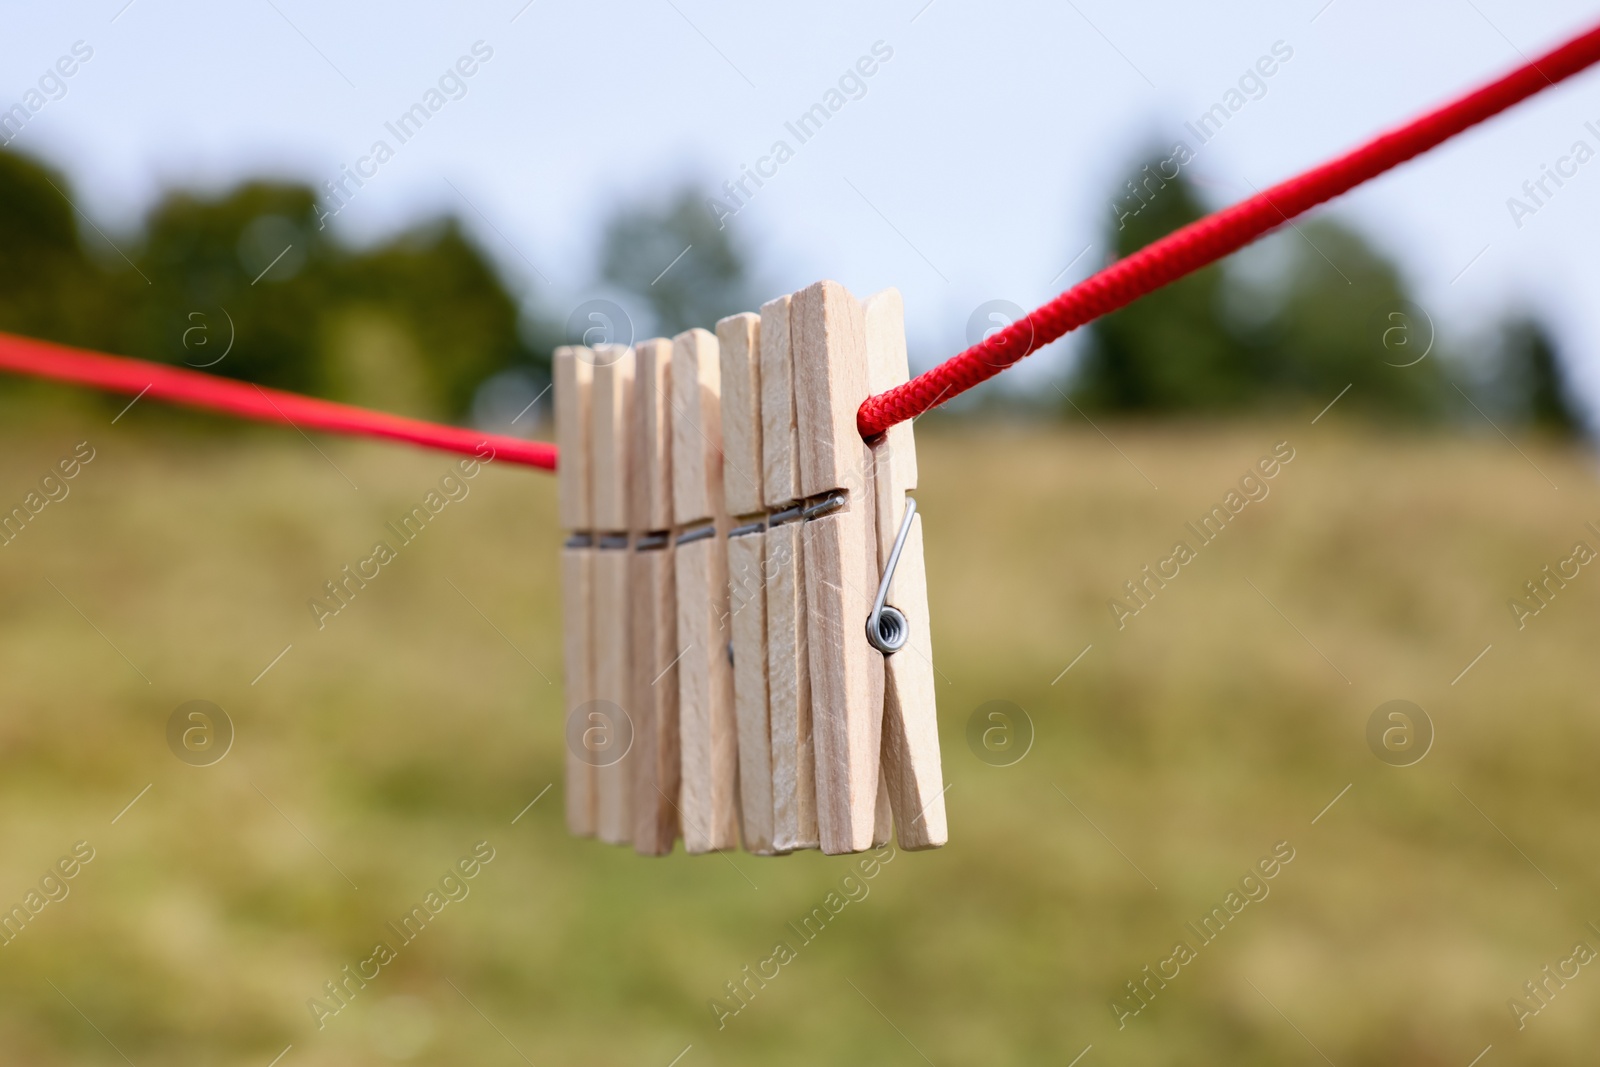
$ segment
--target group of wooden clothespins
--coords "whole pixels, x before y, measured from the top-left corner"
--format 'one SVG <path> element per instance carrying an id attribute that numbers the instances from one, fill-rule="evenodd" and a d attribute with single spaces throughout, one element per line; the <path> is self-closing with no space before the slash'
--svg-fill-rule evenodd
<path id="1" fill-rule="evenodd" d="M 824 281 L 703 329 L 635 344 L 561 348 L 554 354 L 560 521 L 569 534 L 560 559 L 565 620 L 566 814 L 569 831 L 653 855 L 669 854 L 680 834 L 689 854 L 743 847 L 756 855 L 815 848 L 833 854 L 863 851 L 897 838 L 901 849 L 939 848 L 947 838 L 935 705 L 921 520 L 908 493 L 916 487 L 917 465 L 910 422 L 868 443 L 857 432 L 856 411 L 866 397 L 908 380 L 901 294 L 891 288 L 860 302 L 838 283 Z"/>

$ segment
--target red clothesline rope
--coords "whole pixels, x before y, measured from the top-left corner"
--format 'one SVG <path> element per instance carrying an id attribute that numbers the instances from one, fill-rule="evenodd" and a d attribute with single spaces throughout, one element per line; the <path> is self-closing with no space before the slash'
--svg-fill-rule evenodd
<path id="1" fill-rule="evenodd" d="M 177 367 L 92 352 L 0 332 L 0 370 L 85 385 L 111 392 L 142 396 L 245 418 L 347 435 L 390 438 L 445 451 L 477 455 L 485 445 L 493 449 L 494 460 L 555 470 L 556 446 L 431 423 L 291 393 Z"/>
<path id="2" fill-rule="evenodd" d="M 1600 61 L 1600 25 L 1509 74 L 1325 164 L 1187 226 L 1095 274 L 1022 319 L 911 381 L 868 399 L 859 408 L 856 424 L 868 439 L 979 384 L 1066 333 L 1216 261 L 1311 209 L 1398 165 Z M 166 365 L 102 354 L 0 333 L 0 369 L 266 421 L 337 433 L 390 438 L 452 452 L 474 454 L 487 443 L 498 459 L 554 471 L 557 462 L 555 445 L 475 432 L 312 398 Z"/>
<path id="3" fill-rule="evenodd" d="M 1599 25 L 1507 75 L 1335 159 L 1177 231 L 1088 278 L 1025 317 L 913 380 L 866 400 L 858 411 L 857 428 L 868 439 L 981 383 L 1064 334 L 1218 260 L 1312 208 L 1404 162 L 1500 112 L 1600 61 Z"/>

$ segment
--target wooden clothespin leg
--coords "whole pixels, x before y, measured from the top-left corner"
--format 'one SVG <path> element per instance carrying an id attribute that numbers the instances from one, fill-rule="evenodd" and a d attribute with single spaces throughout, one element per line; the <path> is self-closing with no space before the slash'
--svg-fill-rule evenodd
<path id="1" fill-rule="evenodd" d="M 554 351 L 552 365 L 557 435 L 560 458 L 558 470 L 558 508 L 561 525 L 569 533 L 560 558 L 564 624 L 565 813 L 569 832 L 578 836 L 593 836 L 596 830 L 596 790 L 593 764 L 583 757 L 575 742 L 583 727 L 576 720 L 592 697 L 593 675 L 592 611 L 595 549 L 592 516 L 592 489 L 589 458 L 593 353 L 585 348 L 561 347 Z"/>
<path id="2" fill-rule="evenodd" d="M 629 436 L 633 421 L 635 356 L 632 348 L 605 345 L 595 350 L 592 390 L 592 446 L 593 512 L 598 549 L 594 557 L 593 694 L 585 745 L 596 764 L 597 806 L 597 837 L 614 845 L 632 843 L 631 752 L 633 737 L 630 638 L 632 547 L 628 470 L 630 457 Z"/>
<path id="3" fill-rule="evenodd" d="M 678 637 L 682 650 L 678 665 L 681 768 L 681 822 L 686 851 L 696 853 L 737 847 L 739 837 L 737 737 L 730 644 L 727 551 L 728 520 L 724 507 L 721 442 L 720 361 L 716 337 L 702 329 L 693 329 L 674 338 L 671 371 L 673 433 L 671 446 L 674 516 L 678 528 L 675 563 Z"/>
<path id="4" fill-rule="evenodd" d="M 912 424 L 904 421 L 871 444 L 875 470 L 878 563 L 880 575 L 894 565 L 885 603 L 898 611 L 905 624 L 905 645 L 886 655 L 882 771 L 901 849 L 913 850 L 940 847 L 948 841 L 938 734 L 921 515 L 914 512 L 905 528 L 908 493 L 917 487 L 917 466 Z M 906 381 L 909 375 L 901 295 L 891 288 L 870 297 L 864 302 L 869 390 L 875 395 Z M 897 559 L 893 551 L 904 527 L 905 533 Z"/>
<path id="5" fill-rule="evenodd" d="M 727 544 L 735 707 L 738 740 L 742 838 L 747 851 L 759 854 L 775 853 L 772 757 L 767 672 L 765 549 L 765 512 L 762 488 L 760 357 L 760 316 L 747 313 L 724 318 L 717 325 L 721 371 L 721 405 L 725 506 L 732 524 Z"/>
<path id="6" fill-rule="evenodd" d="M 794 383 L 790 296 L 786 295 L 764 304 L 760 311 L 759 344 L 763 502 L 769 514 L 764 540 L 765 603 L 767 623 L 767 662 L 774 811 L 773 844 L 778 852 L 819 847 L 816 805 L 816 784 L 802 538 L 799 440 Z"/>
<path id="7" fill-rule="evenodd" d="M 632 787 L 634 847 L 641 855 L 669 854 L 679 833 L 679 779 L 678 658 L 671 477 L 671 406 L 669 401 L 672 342 L 656 338 L 636 345 L 632 468 L 630 472 L 634 537 L 630 602 L 634 741 Z"/>
<path id="8" fill-rule="evenodd" d="M 794 295 L 790 307 L 802 491 L 808 503 L 802 531 L 816 773 L 817 813 L 822 851 L 833 854 L 869 849 L 878 835 L 879 768 L 883 721 L 884 657 L 867 640 L 865 628 L 879 579 L 871 453 L 856 429 L 856 410 L 868 395 L 865 326 L 861 304 L 839 283 L 822 281 Z"/>

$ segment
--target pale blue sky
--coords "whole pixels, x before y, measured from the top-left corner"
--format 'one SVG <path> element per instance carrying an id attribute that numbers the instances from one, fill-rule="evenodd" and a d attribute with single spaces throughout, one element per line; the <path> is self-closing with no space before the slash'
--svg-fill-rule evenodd
<path id="1" fill-rule="evenodd" d="M 960 0 L 745 5 L 709 0 L 318 4 L 305 0 L 240 0 L 227 6 L 183 0 L 100 0 L 48 5 L 7 4 L 0 59 L 0 109 L 12 105 L 78 40 L 95 51 L 14 142 L 68 171 L 82 207 L 115 237 L 165 184 L 219 186 L 261 172 L 321 182 L 359 159 L 384 130 L 479 40 L 493 51 L 453 99 L 366 184 L 334 225 L 364 239 L 441 208 L 460 212 L 519 286 L 530 286 L 558 313 L 592 294 L 594 232 L 616 198 L 665 192 L 690 173 L 720 185 L 784 137 L 797 151 L 728 225 L 756 252 L 771 294 L 830 275 L 862 294 L 893 284 L 905 294 L 914 363 L 924 366 L 961 349 L 972 309 L 996 297 L 1031 308 L 1102 263 L 1108 185 L 1142 145 L 1180 132 L 1280 40 L 1294 53 L 1203 150 L 1190 169 L 1219 204 L 1241 198 L 1497 73 L 1600 18 L 1579 2 L 1311 0 L 1224 3 L 976 3 Z M 1600 71 L 1576 79 L 1342 201 L 1332 209 L 1401 259 L 1423 305 L 1453 329 L 1468 330 L 1516 298 L 1545 310 L 1582 369 L 1586 394 L 1600 400 L 1600 160 L 1589 163 L 1519 229 L 1505 201 L 1581 138 L 1600 149 Z M 881 42 L 894 53 L 819 133 L 802 146 L 784 129 Z M 1027 385 L 1059 369 L 1060 353 L 1042 353 L 1012 375 Z"/>

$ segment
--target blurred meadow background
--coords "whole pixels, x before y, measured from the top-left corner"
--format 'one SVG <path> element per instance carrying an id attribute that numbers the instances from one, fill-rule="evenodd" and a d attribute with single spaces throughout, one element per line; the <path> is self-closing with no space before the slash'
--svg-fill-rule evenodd
<path id="1" fill-rule="evenodd" d="M 54 896 L 0 946 L 0 1064 L 807 1064 L 1586 1063 L 1600 1034 L 1600 927 L 1593 643 L 1600 500 L 1595 468 L 1594 196 L 1578 183 L 1524 217 L 1508 206 L 1600 111 L 1592 76 L 1232 259 L 1115 314 L 917 424 L 951 844 L 934 853 L 889 853 L 863 878 L 858 857 L 638 856 L 565 834 L 561 816 L 561 645 L 554 479 L 493 463 L 321 630 L 306 604 L 455 467 L 455 457 L 258 426 L 0 377 L 0 508 L 19 504 L 68 457 L 77 471 L 0 551 L 0 910 Z M 1283 9 L 1247 4 L 1154 31 L 1101 4 L 1067 16 L 1023 4 L 986 18 L 1032 37 L 1020 44 L 946 2 L 866 15 L 834 8 L 832 30 L 693 4 L 602 26 L 624 58 L 665 32 L 694 62 L 653 82 L 596 79 L 578 47 L 608 16 L 480 4 L 404 26 L 271 4 L 237 61 L 271 68 L 296 117 L 195 53 L 200 92 L 130 126 L 126 112 L 161 85 L 129 64 L 190 40 L 207 16 L 144 4 L 34 25 L 5 45 L 20 71 L 44 70 L 76 35 L 97 42 L 59 96 L 32 74 L 0 85 L 0 194 L 0 328 L 430 419 L 549 439 L 549 350 L 566 341 L 669 336 L 830 275 L 863 296 L 888 283 L 905 288 L 914 367 L 926 368 L 1095 268 L 1512 62 L 1593 17 L 1559 4 L 1528 26 L 1509 5 L 1402 13 L 1348 0 Z M 294 96 L 309 78 L 333 101 L 359 81 L 392 117 L 481 31 L 496 43 L 468 93 L 370 191 L 329 179 L 381 123 Z M 1066 133 L 1004 187 L 1016 217 L 980 241 L 947 198 L 997 180 L 992 162 L 918 182 L 954 151 L 978 157 L 1014 111 L 1044 108 Z M 725 182 L 883 36 L 896 54 L 773 188 Z M 308 1008 L 474 849 L 481 868 L 423 932 L 329 1018 Z M 208 767 L 176 759 L 167 735 L 174 708 L 199 699 L 226 710 L 232 748 Z M 937 63 L 1001 63 L 1057 41 L 1072 57 L 942 87 Z M 1190 529 L 1236 489 L 1253 498 L 1212 542 Z M 730 994 L 782 941 L 796 953 L 773 980 Z M 1192 929 L 1238 891 L 1254 895 L 1211 941 Z M 1173 578 L 1133 590 L 1182 540 L 1198 550 Z M 849 901 L 812 940 L 794 928 L 832 893 Z M 637 153 L 680 127 L 694 134 L 653 168 Z M 1409 65 L 1379 61 L 1424 30 L 1436 44 Z M 1229 126 L 1197 138 L 1188 124 L 1220 100 Z M 1101 79 L 1129 103 L 1074 110 Z M 554 148 L 533 161 L 504 155 L 529 132 Z M 769 107 L 727 102 L 753 74 Z M 775 59 L 756 30 L 798 42 Z M 1268 455 L 1277 473 L 1239 490 Z M 1172 976 L 1177 942 L 1198 951 Z"/>

